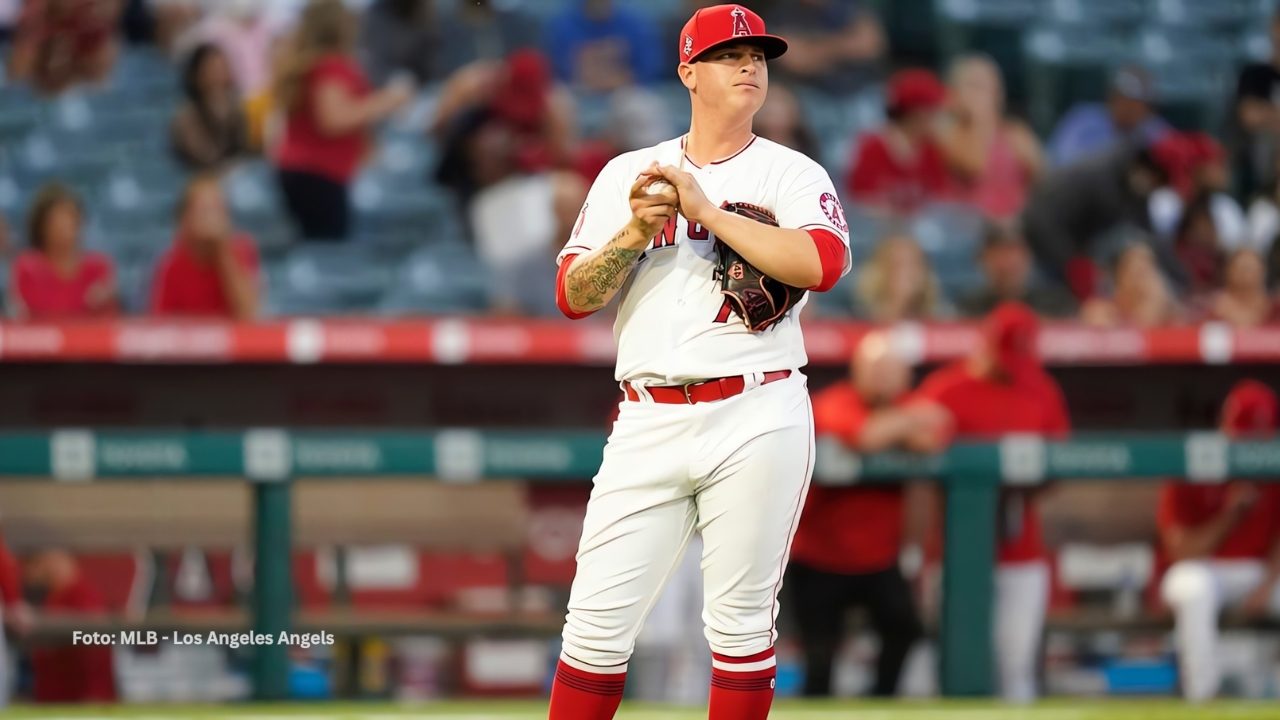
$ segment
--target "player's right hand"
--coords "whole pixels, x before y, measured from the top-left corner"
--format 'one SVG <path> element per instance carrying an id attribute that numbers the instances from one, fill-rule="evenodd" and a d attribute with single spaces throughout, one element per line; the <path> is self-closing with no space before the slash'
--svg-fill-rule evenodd
<path id="1" fill-rule="evenodd" d="M 664 179 L 656 171 L 657 163 L 653 163 L 646 171 L 642 172 L 630 189 L 629 200 L 632 213 L 631 223 L 640 231 L 645 238 L 652 238 L 660 232 L 668 220 L 675 216 L 679 203 L 678 196 L 673 187 L 669 192 L 657 194 L 649 194 L 646 189 L 651 183 Z"/>

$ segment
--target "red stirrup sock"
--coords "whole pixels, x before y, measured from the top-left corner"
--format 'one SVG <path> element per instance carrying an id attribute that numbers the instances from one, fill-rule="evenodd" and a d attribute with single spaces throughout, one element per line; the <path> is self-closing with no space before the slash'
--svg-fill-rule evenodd
<path id="1" fill-rule="evenodd" d="M 613 720 L 622 699 L 626 676 L 626 665 L 621 666 L 621 671 L 610 673 L 590 672 L 567 664 L 563 656 L 558 663 L 551 693 L 549 720 Z M 602 668 L 606 670 L 617 668 Z"/>
<path id="2" fill-rule="evenodd" d="M 776 663 L 773 648 L 747 657 L 734 657 L 713 653 L 713 665 L 711 682 L 709 720 L 766 720 L 773 700 L 776 671 Z"/>

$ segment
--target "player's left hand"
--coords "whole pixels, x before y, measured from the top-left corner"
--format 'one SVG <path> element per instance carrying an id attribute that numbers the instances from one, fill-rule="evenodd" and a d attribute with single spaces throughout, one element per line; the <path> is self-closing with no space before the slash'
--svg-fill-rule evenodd
<path id="1" fill-rule="evenodd" d="M 658 167 L 657 172 L 676 189 L 679 199 L 679 212 L 690 222 L 701 224 L 717 209 L 708 199 L 695 178 L 689 173 L 674 166 L 666 165 Z"/>

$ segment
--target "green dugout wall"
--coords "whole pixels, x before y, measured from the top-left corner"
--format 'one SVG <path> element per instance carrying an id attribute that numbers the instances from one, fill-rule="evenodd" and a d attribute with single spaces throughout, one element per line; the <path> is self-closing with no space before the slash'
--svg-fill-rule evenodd
<path id="1" fill-rule="evenodd" d="M 276 429 L 250 429 L 245 431 L 193 433 L 71 430 L 0 434 L 0 477 L 6 482 L 108 482 L 113 479 L 208 477 L 242 478 L 254 486 L 255 587 L 252 612 L 254 631 L 276 635 L 291 628 L 291 487 L 294 482 L 331 478 L 397 476 L 447 483 L 473 483 L 496 477 L 575 482 L 591 477 L 599 465 L 604 436 L 589 432 L 495 432 L 460 429 L 414 432 L 293 432 Z M 992 619 L 996 500 L 1000 484 L 1029 487 L 1056 480 L 1128 480 L 1180 478 L 1211 484 L 1231 478 L 1280 478 L 1280 441 L 1230 442 L 1216 433 L 1187 434 L 1079 436 L 1067 442 L 1046 442 L 1034 436 L 1010 436 L 994 444 L 958 444 L 942 455 L 926 457 L 892 453 L 860 457 L 833 443 L 820 443 L 814 481 L 833 486 L 932 478 L 942 484 L 947 499 L 943 605 L 940 643 L 942 689 L 948 696 L 979 696 L 993 693 Z M 286 697 L 288 660 L 284 646 L 262 646 L 254 657 L 254 694 L 262 700 Z"/>

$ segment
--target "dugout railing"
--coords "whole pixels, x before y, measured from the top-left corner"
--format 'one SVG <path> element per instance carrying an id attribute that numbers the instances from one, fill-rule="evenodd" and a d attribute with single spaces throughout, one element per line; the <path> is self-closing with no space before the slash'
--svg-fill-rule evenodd
<path id="1" fill-rule="evenodd" d="M 72 430 L 0 433 L 0 477 L 6 482 L 89 483 L 125 479 L 227 478 L 248 480 L 253 490 L 254 588 L 249 616 L 252 631 L 276 636 L 295 629 L 291 564 L 293 541 L 293 487 L 296 482 L 359 478 L 411 478 L 464 485 L 496 478 L 578 482 L 595 474 L 605 437 L 593 432 L 503 432 L 470 430 L 342 432 L 253 429 L 238 432 L 165 432 Z M 889 453 L 861 457 L 832 442 L 819 442 L 814 481 L 833 486 L 932 478 L 943 486 L 946 502 L 942 608 L 939 629 L 941 688 L 947 696 L 981 696 L 993 693 L 992 617 L 997 495 L 1000 485 L 1031 487 L 1055 480 L 1182 479 L 1213 484 L 1232 478 L 1280 478 L 1280 441 L 1231 442 L 1217 433 L 1197 432 L 1179 434 L 1079 435 L 1066 442 L 1047 442 L 1035 436 L 1008 436 L 996 443 L 959 443 L 936 457 Z M 253 648 L 253 688 L 258 699 L 281 699 L 287 695 L 288 659 L 285 646 L 268 645 Z"/>

